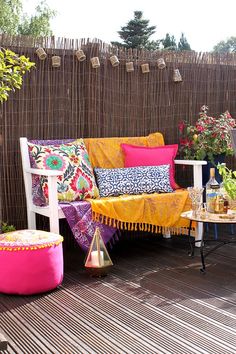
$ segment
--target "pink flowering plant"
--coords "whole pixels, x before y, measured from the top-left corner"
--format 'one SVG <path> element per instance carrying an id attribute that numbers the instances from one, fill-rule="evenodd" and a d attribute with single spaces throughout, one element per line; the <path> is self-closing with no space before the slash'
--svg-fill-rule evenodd
<path id="1" fill-rule="evenodd" d="M 192 160 L 202 160 L 206 159 L 212 162 L 214 161 L 214 156 L 222 154 L 228 155 L 232 155 L 233 153 L 230 134 L 230 130 L 236 126 L 235 118 L 234 120 L 228 111 L 222 114 L 217 118 L 211 117 L 207 115 L 208 108 L 205 104 L 201 109 L 198 120 L 196 121 L 195 125 L 191 125 L 185 121 L 181 121 L 178 126 L 179 134 L 180 138 L 179 143 L 179 152 L 182 158 Z"/>

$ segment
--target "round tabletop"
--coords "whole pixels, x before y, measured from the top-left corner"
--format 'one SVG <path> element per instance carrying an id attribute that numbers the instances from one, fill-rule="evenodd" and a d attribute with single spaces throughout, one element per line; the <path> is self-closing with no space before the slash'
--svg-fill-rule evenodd
<path id="1" fill-rule="evenodd" d="M 205 217 L 197 216 L 198 217 L 193 216 L 193 212 L 192 210 L 181 213 L 181 217 L 182 217 L 193 221 L 211 223 L 236 223 L 236 210 L 228 210 L 228 213 L 226 214 L 216 214 L 207 212 L 205 213 Z"/>

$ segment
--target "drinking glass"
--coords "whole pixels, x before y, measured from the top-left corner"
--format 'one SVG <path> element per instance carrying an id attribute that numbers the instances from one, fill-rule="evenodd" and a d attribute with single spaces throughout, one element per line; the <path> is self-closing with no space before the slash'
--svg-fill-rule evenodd
<path id="1" fill-rule="evenodd" d="M 201 215 L 200 214 L 202 207 L 202 199 L 204 188 L 196 187 L 188 187 L 187 189 L 189 193 L 189 196 L 191 200 L 192 205 L 193 217 L 197 217 Z"/>

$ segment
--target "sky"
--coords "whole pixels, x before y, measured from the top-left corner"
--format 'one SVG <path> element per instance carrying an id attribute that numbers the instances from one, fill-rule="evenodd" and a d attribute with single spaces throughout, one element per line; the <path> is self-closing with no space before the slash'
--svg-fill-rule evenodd
<path id="1" fill-rule="evenodd" d="M 183 31 L 192 49 L 199 52 L 211 51 L 216 44 L 220 41 L 236 35 L 235 15 L 236 11 L 236 0 L 224 0 L 223 2 L 215 0 L 200 0 L 196 1 L 188 0 L 121 0 L 117 1 L 107 0 L 46 0 L 47 4 L 53 9 L 57 11 L 56 17 L 50 22 L 54 36 L 78 39 L 83 38 L 97 38 L 107 43 L 114 41 L 121 41 L 117 32 L 134 17 L 134 11 L 143 11 L 143 18 L 150 20 L 149 25 L 156 26 L 156 33 L 150 39 L 155 40 L 163 38 L 167 32 L 175 36 L 177 43 Z M 24 7 L 24 11 L 30 14 L 34 13 L 34 9 L 40 0 L 23 0 Z"/>

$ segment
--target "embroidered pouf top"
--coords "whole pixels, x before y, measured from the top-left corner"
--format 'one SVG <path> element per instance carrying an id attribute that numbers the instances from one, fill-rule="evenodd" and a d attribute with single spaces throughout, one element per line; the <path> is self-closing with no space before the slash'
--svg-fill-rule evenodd
<path id="1" fill-rule="evenodd" d="M 19 230 L 3 234 L 0 235 L 0 250 L 15 251 L 31 250 L 35 250 L 56 245 L 58 245 L 63 241 L 63 237 L 57 234 L 47 232 L 39 230 Z"/>
<path id="2" fill-rule="evenodd" d="M 52 233 L 39 230 L 22 230 L 6 233 L 0 235 L 0 292 L 9 294 L 30 295 L 45 292 L 54 289 L 62 282 L 64 270 L 63 261 L 63 254 L 62 245 L 63 237 L 57 234 Z"/>

